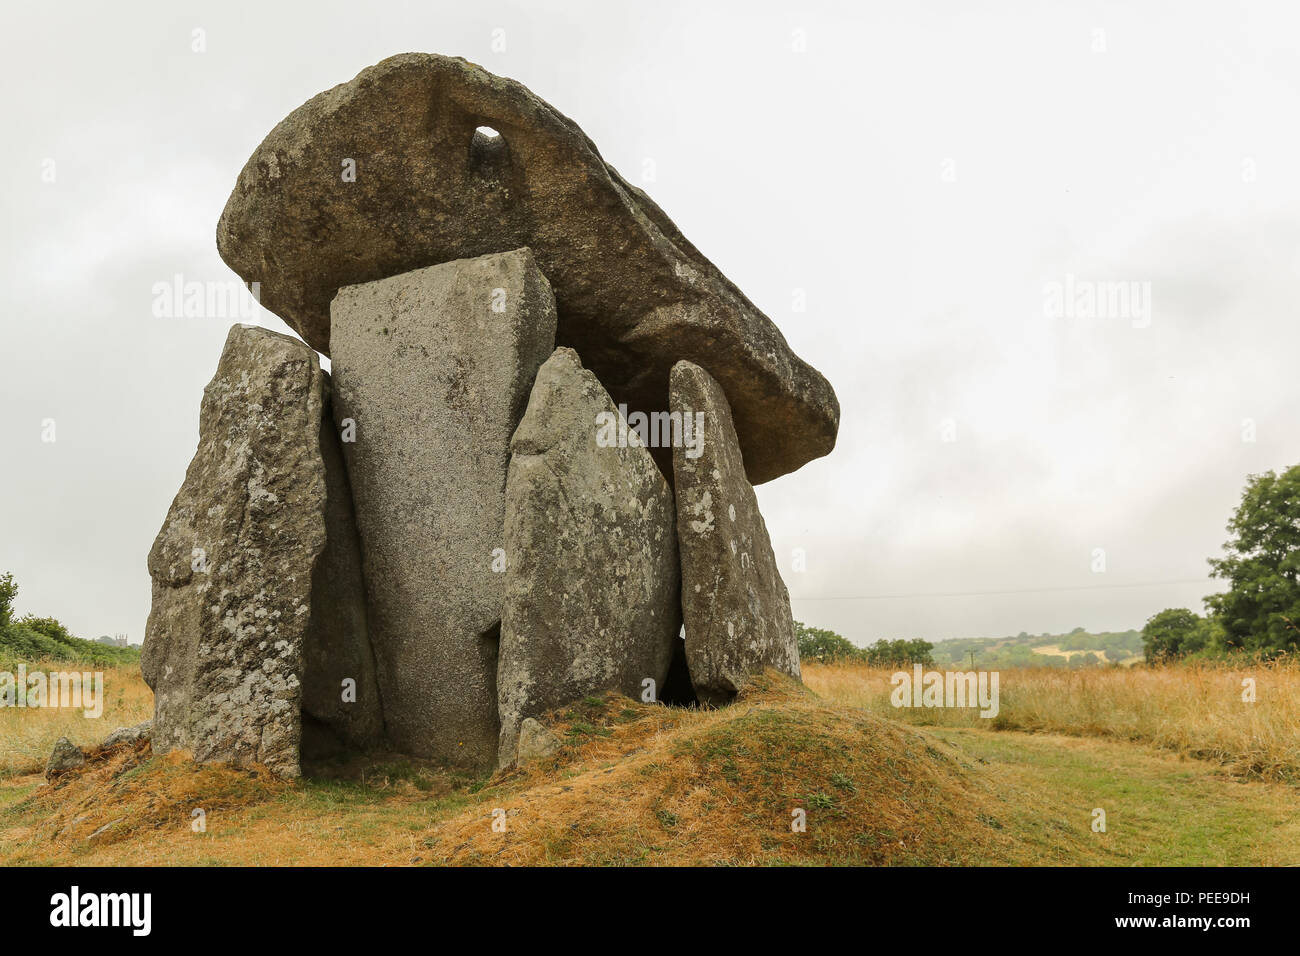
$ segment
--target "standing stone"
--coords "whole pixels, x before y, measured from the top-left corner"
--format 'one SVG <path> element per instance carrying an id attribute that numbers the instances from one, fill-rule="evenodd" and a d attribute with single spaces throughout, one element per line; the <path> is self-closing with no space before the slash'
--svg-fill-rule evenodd
<path id="1" fill-rule="evenodd" d="M 327 528 L 329 481 L 321 445 L 324 378 L 315 352 L 299 341 L 257 327 L 237 325 L 230 330 L 215 377 L 205 390 L 201 408 L 199 446 L 148 559 L 154 596 L 141 659 L 143 676 L 156 695 L 152 742 L 156 753 L 185 748 L 200 762 L 259 763 L 286 777 L 299 775 L 304 655 L 319 642 L 357 645 L 357 661 L 365 656 L 365 633 L 355 630 L 357 609 L 335 620 L 321 611 L 363 604 L 360 579 L 330 578 L 335 591 L 323 605 L 312 593 L 326 545 L 346 547 L 348 528 Z M 379 704 L 373 678 L 358 670 L 358 706 L 372 711 L 364 723 L 375 727 Z"/>
<path id="2" fill-rule="evenodd" d="M 311 589 L 311 616 L 317 625 L 304 645 L 302 710 L 304 718 L 302 748 L 304 756 L 313 757 L 368 750 L 384 741 L 384 727 L 374 655 L 368 630 L 360 539 L 340 439 L 332 416 L 333 386 L 329 373 L 322 373 L 324 406 L 320 426 L 320 446 L 324 467 L 326 497 L 325 512 L 327 536 L 325 549 L 315 567 Z"/>
<path id="3" fill-rule="evenodd" d="M 495 765 L 498 730 L 496 677 L 505 571 L 502 555 L 509 442 L 522 414 L 537 370 L 554 349 L 556 315 L 550 287 L 527 248 L 434 266 L 340 290 L 331 307 L 337 424 L 355 429 L 355 441 L 343 443 L 360 529 L 372 633 L 388 735 L 398 750 L 484 769 Z"/>
<path id="4" fill-rule="evenodd" d="M 680 623 L 679 578 L 672 492 L 644 445 L 616 439 L 627 432 L 608 393 L 571 348 L 559 348 L 538 372 L 525 415 L 513 437 L 506 493 L 505 544 L 508 561 L 498 677 L 501 765 L 512 763 L 522 720 L 592 693 L 611 689 L 639 698 L 651 679 L 656 697 L 664 685 Z"/>
<path id="5" fill-rule="evenodd" d="M 747 676 L 769 666 L 799 679 L 801 675 L 788 594 L 777 567 L 766 526 L 746 474 L 726 395 L 719 384 L 703 369 L 684 360 L 673 367 L 670 380 L 670 411 L 696 423 L 695 447 L 684 443 L 673 448 L 682 580 L 682 604 L 686 634 L 686 654 L 691 680 L 701 701 L 718 706 L 733 699 Z"/>

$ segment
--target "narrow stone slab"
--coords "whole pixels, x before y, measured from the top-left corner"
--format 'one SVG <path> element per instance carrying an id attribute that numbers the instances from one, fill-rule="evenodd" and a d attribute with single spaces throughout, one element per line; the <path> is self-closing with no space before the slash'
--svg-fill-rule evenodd
<path id="1" fill-rule="evenodd" d="M 446 263 L 340 290 L 332 306 L 336 425 L 340 427 L 361 537 L 372 632 L 388 736 L 400 751 L 482 768 L 495 765 L 498 732 L 496 676 L 505 566 L 497 559 L 502 548 L 509 443 L 525 407 L 537 370 L 553 351 L 556 315 L 550 287 L 527 249 Z"/>
<path id="2" fill-rule="evenodd" d="M 769 666 L 799 679 L 801 674 L 787 590 L 778 571 L 766 526 L 746 474 L 726 395 L 716 380 L 700 367 L 685 361 L 675 364 L 670 379 L 670 411 L 692 419 L 704 437 L 696 446 L 675 445 L 673 455 L 687 661 L 693 686 L 702 702 L 718 705 L 732 700 L 748 676 Z"/>
<path id="3" fill-rule="evenodd" d="M 384 726 L 374 655 L 368 628 L 360 539 L 341 444 L 332 416 L 333 390 L 331 375 L 323 372 L 320 441 L 326 488 L 326 546 L 313 571 L 311 597 L 313 628 L 304 646 L 302 754 L 308 758 L 369 750 L 384 742 Z"/>
<path id="4" fill-rule="evenodd" d="M 699 251 L 645 192 L 624 180 L 577 125 L 520 84 L 458 58 L 412 53 L 390 57 L 301 105 L 271 131 L 242 169 L 217 228 L 217 247 L 223 259 L 246 281 L 259 283 L 261 301 L 321 352 L 332 355 L 330 302 L 337 289 L 444 262 L 527 245 L 553 286 L 561 319 L 557 344 L 575 347 L 614 397 L 635 412 L 665 408 L 668 372 L 676 360 L 689 359 L 709 369 L 730 396 L 751 482 L 766 482 L 832 450 L 841 413 L 833 389 L 822 375 L 796 355 L 774 323 Z M 756 197 L 755 222 L 761 222 L 762 198 Z"/>
<path id="5" fill-rule="evenodd" d="M 637 698 L 651 679 L 656 697 L 664 686 L 680 621 L 679 578 L 672 492 L 645 447 L 629 443 L 601 445 L 600 435 L 617 433 L 618 410 L 604 388 L 572 349 L 559 348 L 538 372 L 525 415 L 513 437 L 506 491 L 505 538 L 508 564 L 498 677 L 501 765 L 513 763 L 522 721 L 589 694 L 612 689 Z"/>
<path id="6" fill-rule="evenodd" d="M 323 613 L 327 605 L 313 599 L 314 579 L 330 540 L 345 548 L 348 528 L 329 530 L 330 494 L 321 446 L 324 378 L 315 352 L 295 339 L 252 326 L 234 326 L 229 333 L 215 377 L 205 390 L 201 408 L 199 446 L 148 559 L 154 595 L 141 660 L 143 676 L 156 695 L 152 742 L 156 753 L 185 748 L 200 762 L 261 763 L 283 777 L 299 775 L 305 649 L 322 642 L 336 646 L 365 645 L 364 628 L 347 629 L 364 611 L 360 577 L 333 576 L 327 606 L 345 620 Z M 360 721 L 373 730 L 380 722 L 374 679 L 358 664 L 358 707 L 369 711 Z"/>

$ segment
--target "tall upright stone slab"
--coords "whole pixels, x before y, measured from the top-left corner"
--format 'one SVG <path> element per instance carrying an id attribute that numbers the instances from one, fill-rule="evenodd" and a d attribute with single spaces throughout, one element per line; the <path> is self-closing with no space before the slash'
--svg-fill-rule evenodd
<path id="1" fill-rule="evenodd" d="M 323 408 L 320 426 L 320 446 L 325 478 L 327 541 L 313 572 L 311 594 L 313 628 L 304 646 L 302 754 L 306 757 L 322 757 L 368 750 L 386 742 L 375 660 L 369 636 L 359 534 L 339 436 L 332 416 L 333 388 L 330 374 L 323 373 Z"/>
<path id="2" fill-rule="evenodd" d="M 536 372 L 554 348 L 556 315 L 550 287 L 527 248 L 441 264 L 339 290 L 330 310 L 336 421 L 344 435 L 344 449 L 361 537 L 371 625 L 388 736 L 399 750 L 481 768 L 495 766 L 498 732 L 496 676 L 504 586 L 503 533 L 509 441 L 524 411 Z"/>
<path id="3" fill-rule="evenodd" d="M 702 702 L 718 705 L 732 700 L 748 676 L 769 666 L 800 679 L 801 673 L 787 590 L 779 574 L 766 526 L 746 473 L 727 398 L 718 382 L 699 366 L 681 360 L 672 369 L 669 388 L 671 413 L 691 418 L 701 432 L 694 447 L 683 443 L 673 449 L 686 656 L 692 682 Z"/>
<path id="4" fill-rule="evenodd" d="M 513 436 L 506 489 L 505 544 L 508 563 L 498 679 L 501 765 L 513 762 L 522 722 L 557 706 L 606 689 L 640 697 L 651 679 L 656 695 L 663 689 L 680 623 L 679 578 L 673 494 L 644 445 L 619 440 L 619 412 L 604 388 L 571 348 L 559 348 L 539 371 L 522 421 Z"/>
<path id="5" fill-rule="evenodd" d="M 383 726 L 365 632 L 362 583 L 358 574 L 347 575 L 349 536 L 344 478 L 336 463 L 329 476 L 321 441 L 332 442 L 332 430 L 322 430 L 326 378 L 313 351 L 299 341 L 257 327 L 236 325 L 229 333 L 215 377 L 206 388 L 201 408 L 199 446 L 148 559 L 154 595 L 141 661 L 143 675 L 155 694 L 154 749 L 188 749 L 199 762 L 261 763 L 283 777 L 299 775 L 305 657 L 325 646 L 343 650 L 357 686 L 357 701 L 346 716 L 324 714 L 323 721 L 360 744 L 373 739 Z M 326 600 L 317 591 L 327 563 L 332 592 Z"/>

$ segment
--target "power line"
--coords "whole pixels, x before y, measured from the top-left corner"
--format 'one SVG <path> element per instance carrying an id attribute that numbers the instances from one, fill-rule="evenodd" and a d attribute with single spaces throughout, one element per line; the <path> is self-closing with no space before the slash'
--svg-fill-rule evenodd
<path id="1" fill-rule="evenodd" d="M 791 601 L 846 601 L 966 597 L 1080 591 L 1136 588 L 1190 584 L 1211 585 L 1205 578 L 1196 578 L 1110 584 L 1065 586 L 953 592 L 920 592 L 889 594 L 805 597 L 791 596 Z"/>

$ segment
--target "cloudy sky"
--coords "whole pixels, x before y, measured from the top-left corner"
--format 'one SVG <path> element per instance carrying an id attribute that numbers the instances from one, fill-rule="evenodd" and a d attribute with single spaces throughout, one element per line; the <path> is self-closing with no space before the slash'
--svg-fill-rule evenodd
<path id="1" fill-rule="evenodd" d="M 1162 607 L 1193 606 L 1217 586 L 1205 575 L 1247 474 L 1300 462 L 1295 356 L 1300 355 L 1300 123 L 1299 7 L 1292 3 L 756 3 L 383 3 L 168 3 L 46 3 L 7 7 L 0 45 L 7 174 L 0 180 L 0 567 L 20 580 L 19 611 L 56 615 L 83 637 L 122 632 L 141 640 L 151 597 L 145 558 L 195 448 L 200 393 L 214 371 L 229 320 L 154 317 L 152 287 L 177 275 L 211 283 L 235 279 L 215 253 L 214 226 L 241 165 L 270 128 L 301 102 L 390 54 L 414 50 L 460 55 L 522 82 L 581 125 L 613 166 L 649 192 L 689 237 L 779 325 L 796 351 L 830 378 L 844 410 L 836 452 L 758 490 L 798 618 L 858 641 L 1137 627 Z M 1105 288 L 1130 294 L 1089 311 L 1086 297 Z M 289 331 L 265 311 L 258 323 Z"/>

